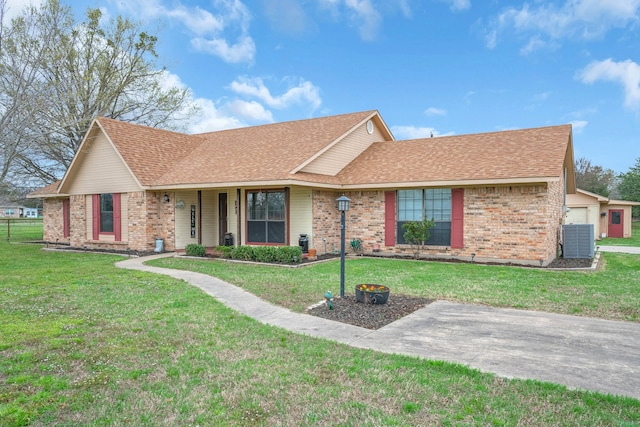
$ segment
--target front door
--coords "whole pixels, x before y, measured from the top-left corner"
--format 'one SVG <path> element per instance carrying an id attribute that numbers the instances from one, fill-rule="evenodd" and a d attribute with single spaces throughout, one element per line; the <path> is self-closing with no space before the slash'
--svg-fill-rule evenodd
<path id="1" fill-rule="evenodd" d="M 624 234 L 623 228 L 624 220 L 623 215 L 624 211 L 611 209 L 609 211 L 608 232 L 608 236 L 614 238 L 622 238 Z"/>
<path id="2" fill-rule="evenodd" d="M 227 209 L 228 211 L 227 204 L 227 193 L 219 193 L 219 197 L 218 204 L 219 210 L 218 214 L 219 222 L 219 244 L 224 246 L 224 239 L 227 232 Z"/>

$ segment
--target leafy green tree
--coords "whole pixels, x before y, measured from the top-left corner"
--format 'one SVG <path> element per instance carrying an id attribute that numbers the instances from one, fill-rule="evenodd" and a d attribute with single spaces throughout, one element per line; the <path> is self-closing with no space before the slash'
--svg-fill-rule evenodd
<path id="1" fill-rule="evenodd" d="M 619 176 L 620 180 L 617 189 L 620 195 L 621 199 L 631 201 L 636 201 L 640 202 L 640 158 L 637 158 L 634 166 L 630 168 L 628 172 L 624 173 Z M 634 206 L 632 216 L 636 218 L 640 217 L 640 206 Z"/>
<path id="2" fill-rule="evenodd" d="M 48 0 L 40 6 L 30 6 L 8 24 L 0 14 L 0 129 L 0 155 L 5 172 L 3 180 L 12 174 L 37 178 L 46 183 L 60 178 L 69 165 L 91 122 L 97 116 L 104 116 L 154 127 L 182 130 L 180 121 L 195 112 L 188 89 L 169 84 L 166 69 L 157 64 L 157 36 L 141 29 L 140 24 L 119 16 L 109 20 L 104 19 L 101 9 L 88 8 L 84 21 L 77 23 L 70 8 L 61 4 L 58 0 Z"/>
<path id="3" fill-rule="evenodd" d="M 603 196 L 609 197 L 615 186 L 616 176 L 615 172 L 610 169 L 605 169 L 597 165 L 592 165 L 590 161 L 585 158 L 580 158 L 575 161 L 575 170 L 576 184 L 578 188 Z"/>
<path id="4" fill-rule="evenodd" d="M 434 225 L 436 221 L 428 220 L 426 218 L 421 221 L 415 221 L 407 222 L 402 225 L 403 230 L 405 230 L 403 235 L 405 241 L 410 243 L 415 259 L 418 259 L 423 249 L 425 242 L 430 238 L 430 230 Z"/>

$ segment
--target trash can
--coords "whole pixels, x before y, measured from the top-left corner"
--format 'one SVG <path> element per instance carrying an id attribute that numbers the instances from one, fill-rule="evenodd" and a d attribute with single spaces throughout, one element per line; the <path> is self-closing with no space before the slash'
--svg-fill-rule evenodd
<path id="1" fill-rule="evenodd" d="M 224 239 L 224 246 L 233 246 L 233 236 L 231 232 L 229 232 L 225 234 Z"/>
<path id="2" fill-rule="evenodd" d="M 158 252 L 159 253 L 163 252 L 164 248 L 164 240 L 161 238 L 157 238 L 155 242 L 156 244 L 156 248 L 155 246 L 154 252 Z"/>
<path id="3" fill-rule="evenodd" d="M 308 238 L 307 234 L 300 234 L 299 241 L 299 245 L 301 248 L 303 253 L 308 253 L 309 245 Z"/>

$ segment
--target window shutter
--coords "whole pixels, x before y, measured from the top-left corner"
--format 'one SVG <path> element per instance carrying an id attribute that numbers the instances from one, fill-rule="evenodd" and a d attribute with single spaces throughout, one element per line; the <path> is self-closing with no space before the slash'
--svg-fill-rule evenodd
<path id="1" fill-rule="evenodd" d="M 289 186 L 284 188 L 285 196 L 285 245 L 290 246 L 290 190 Z"/>
<path id="2" fill-rule="evenodd" d="M 100 195 L 95 193 L 92 197 L 92 240 L 99 240 L 100 224 Z"/>
<path id="3" fill-rule="evenodd" d="M 464 216 L 464 188 L 458 188 L 456 189 L 452 189 L 452 209 L 451 238 L 451 248 L 464 248 L 464 226 L 463 222 Z"/>
<path id="4" fill-rule="evenodd" d="M 114 225 L 115 241 L 122 241 L 121 230 L 121 193 L 113 193 L 113 207 Z"/>
<path id="5" fill-rule="evenodd" d="M 395 246 L 395 239 L 396 217 L 396 191 L 386 191 L 385 194 L 385 246 Z"/>
<path id="6" fill-rule="evenodd" d="M 66 238 L 70 236 L 70 201 L 69 199 L 65 199 L 62 204 L 63 214 L 63 238 Z"/>

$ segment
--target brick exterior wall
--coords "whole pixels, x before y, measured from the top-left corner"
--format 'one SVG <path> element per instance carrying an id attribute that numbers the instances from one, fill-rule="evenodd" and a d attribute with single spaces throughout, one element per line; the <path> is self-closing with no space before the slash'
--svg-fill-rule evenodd
<path id="1" fill-rule="evenodd" d="M 476 261 L 507 262 L 539 265 L 541 261 L 545 265 L 556 258 L 560 228 L 563 216 L 563 182 L 553 182 L 548 184 L 521 186 L 491 186 L 466 188 L 464 192 L 464 248 L 454 249 L 447 247 L 425 247 L 424 255 L 464 259 L 469 260 L 473 252 Z M 174 195 L 170 194 L 170 203 L 163 202 L 164 192 L 131 192 L 127 198 L 128 218 L 122 218 L 123 223 L 127 220 L 127 234 L 122 236 L 122 242 L 93 241 L 88 231 L 89 211 L 86 205 L 89 196 L 75 195 L 70 197 L 70 239 L 63 240 L 63 228 L 62 199 L 54 198 L 44 200 L 44 241 L 67 243 L 75 247 L 144 251 L 152 251 L 155 247 L 155 239 L 159 237 L 165 240 L 165 250 L 174 250 L 175 232 Z M 362 239 L 364 252 L 370 252 L 377 246 L 384 253 L 398 253 L 411 254 L 410 245 L 385 246 L 384 226 L 385 190 L 344 192 L 352 200 L 350 210 L 346 214 L 346 232 L 347 250 L 351 239 Z M 336 200 L 343 192 L 316 190 L 312 192 L 313 214 L 312 232 L 318 253 L 324 253 L 324 237 L 327 250 L 340 250 L 340 217 Z"/>
<path id="2" fill-rule="evenodd" d="M 85 205 L 86 197 L 85 195 L 72 195 L 70 198 L 70 245 L 74 247 L 81 247 L 85 245 L 87 238 L 86 236 L 87 232 L 87 210 Z"/>
<path id="3" fill-rule="evenodd" d="M 427 255 L 469 260 L 474 252 L 476 261 L 493 262 L 509 262 L 534 265 L 547 264 L 556 258 L 560 226 L 563 215 L 563 182 L 524 186 L 494 186 L 466 188 L 464 194 L 464 248 L 454 249 L 447 247 L 426 247 L 423 253 Z M 352 201 L 350 211 L 346 213 L 346 232 L 347 250 L 350 239 L 362 239 L 365 252 L 371 252 L 374 246 L 380 247 L 382 252 L 412 254 L 410 245 L 384 246 L 384 191 L 344 192 Z M 335 200 L 343 193 L 331 191 L 313 191 L 313 234 L 319 253 L 324 252 L 323 238 L 327 238 L 327 249 L 340 250 L 340 214 Z"/>
<path id="4" fill-rule="evenodd" d="M 63 240 L 63 208 L 62 199 L 53 198 L 45 199 L 43 209 L 43 230 L 44 240 L 50 242 L 68 243 L 73 247 L 93 249 L 129 250 L 138 251 L 152 251 L 155 247 L 155 239 L 159 237 L 164 239 L 165 250 L 174 250 L 175 232 L 175 222 L 173 208 L 173 201 L 165 203 L 163 199 L 164 193 L 142 191 L 127 193 L 127 218 L 122 217 L 123 231 L 125 220 L 127 233 L 122 235 L 122 241 L 118 242 L 112 241 L 93 240 L 89 231 L 92 224 L 88 224 L 90 212 L 87 205 L 90 195 L 70 195 L 70 238 Z"/>
<path id="5" fill-rule="evenodd" d="M 468 257 L 474 252 L 478 261 L 509 261 L 533 264 L 541 262 L 545 265 L 556 258 L 560 225 L 562 215 L 563 191 L 560 183 L 550 183 L 546 185 L 498 187 L 482 187 L 465 189 L 465 200 L 464 219 L 465 233 L 464 248 L 459 255 Z"/>
<path id="6" fill-rule="evenodd" d="M 69 244 L 69 238 L 64 238 L 63 221 L 63 198 L 53 198 L 51 199 L 45 199 L 43 206 L 43 240 L 47 242 Z"/>

